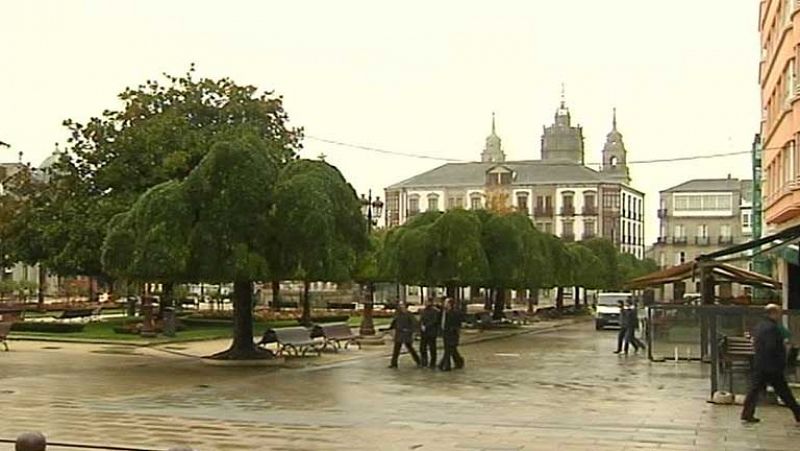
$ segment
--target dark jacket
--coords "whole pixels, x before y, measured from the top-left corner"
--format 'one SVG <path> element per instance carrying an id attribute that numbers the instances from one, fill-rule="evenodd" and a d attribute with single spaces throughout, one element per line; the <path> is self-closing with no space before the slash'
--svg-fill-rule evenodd
<path id="1" fill-rule="evenodd" d="M 785 370 L 786 362 L 786 351 L 784 345 L 784 338 L 777 323 L 771 319 L 767 319 L 759 324 L 755 329 L 753 333 L 754 346 L 755 354 L 753 364 L 755 370 L 770 373 L 779 373 Z"/>
<path id="2" fill-rule="evenodd" d="M 424 308 L 421 312 L 420 317 L 421 334 L 427 337 L 437 337 L 441 326 L 441 312 L 434 306 Z"/>
<path id="3" fill-rule="evenodd" d="M 414 333 L 418 327 L 416 318 L 409 312 L 405 312 L 397 311 L 390 328 L 395 330 L 394 337 L 394 342 L 411 343 L 413 340 Z"/>
<path id="4" fill-rule="evenodd" d="M 633 331 L 637 330 L 639 325 L 638 314 L 638 310 L 634 307 L 624 308 L 623 311 L 622 324 L 625 328 Z"/>
<path id="5" fill-rule="evenodd" d="M 462 322 L 462 313 L 454 308 L 453 310 L 446 310 L 441 313 L 444 317 L 442 331 L 442 335 L 445 340 L 457 340 L 459 336 Z"/>

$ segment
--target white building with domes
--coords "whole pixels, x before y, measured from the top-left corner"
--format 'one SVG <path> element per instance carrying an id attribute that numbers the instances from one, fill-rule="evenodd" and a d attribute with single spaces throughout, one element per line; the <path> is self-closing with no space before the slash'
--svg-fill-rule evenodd
<path id="1" fill-rule="evenodd" d="M 431 210 L 446 210 L 454 208 L 480 209 L 498 205 L 518 210 L 528 215 L 540 231 L 557 235 L 566 241 L 577 241 L 598 237 L 606 237 L 616 244 L 621 251 L 644 258 L 644 193 L 632 187 L 627 161 L 627 153 L 614 111 L 611 130 L 600 153 L 602 164 L 599 170 L 586 167 L 584 156 L 584 139 L 581 126 L 572 124 L 572 118 L 563 97 L 551 125 L 543 127 L 539 159 L 507 161 L 493 113 L 490 133 L 486 140 L 478 162 L 448 163 L 385 188 L 385 220 L 388 227 L 397 226 L 419 213 Z"/>

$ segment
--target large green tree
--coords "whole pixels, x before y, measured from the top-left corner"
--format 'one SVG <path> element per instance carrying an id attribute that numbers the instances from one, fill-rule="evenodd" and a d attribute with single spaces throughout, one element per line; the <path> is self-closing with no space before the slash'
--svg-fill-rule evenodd
<path id="1" fill-rule="evenodd" d="M 199 164 L 214 143 L 234 139 L 245 134 L 268 144 L 268 152 L 278 167 L 294 159 L 300 146 L 301 130 L 288 127 L 281 97 L 269 92 L 260 92 L 253 86 L 237 84 L 230 79 L 196 78 L 193 66 L 185 76 L 166 76 L 165 81 L 149 80 L 138 87 L 125 89 L 119 96 L 122 108 L 107 110 L 85 122 L 65 120 L 70 136 L 61 158 L 53 167 L 50 182 L 38 201 L 28 203 L 17 221 L 17 231 L 37 245 L 27 253 L 26 260 L 44 263 L 50 269 L 62 275 L 86 275 L 102 277 L 101 249 L 110 219 L 129 208 L 148 188 L 170 180 L 182 180 Z"/>

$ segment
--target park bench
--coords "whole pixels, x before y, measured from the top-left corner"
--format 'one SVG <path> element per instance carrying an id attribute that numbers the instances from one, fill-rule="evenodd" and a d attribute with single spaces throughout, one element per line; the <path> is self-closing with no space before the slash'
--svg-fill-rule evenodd
<path id="1" fill-rule="evenodd" d="M 312 333 L 312 336 L 317 335 L 323 337 L 323 350 L 329 347 L 336 352 L 342 348 L 347 349 L 351 343 L 355 343 L 361 350 L 361 344 L 359 340 L 360 336 L 353 334 L 351 329 L 347 323 L 334 323 L 315 326 L 317 333 Z"/>
<path id="2" fill-rule="evenodd" d="M 284 328 L 268 329 L 258 344 L 259 346 L 270 343 L 277 343 L 278 347 L 277 355 L 286 355 L 305 356 L 308 351 L 312 351 L 320 355 L 322 348 L 319 341 L 314 340 L 311 336 L 309 330 L 301 326 L 296 327 L 290 327 Z"/>
<path id="3" fill-rule="evenodd" d="M 94 317 L 99 316 L 102 307 L 93 308 L 71 309 L 62 311 L 57 315 L 53 318 L 60 321 L 66 321 L 74 319 L 79 319 L 88 318 L 90 319 Z"/>
<path id="4" fill-rule="evenodd" d="M 0 341 L 4 346 L 6 353 L 9 349 L 7 342 L 8 338 L 8 334 L 9 334 L 13 323 L 9 321 L 10 322 L 0 322 Z"/>
<path id="5" fill-rule="evenodd" d="M 749 375 L 752 369 L 752 361 L 754 354 L 754 350 L 752 342 L 749 338 L 740 336 L 726 336 L 721 339 L 720 344 L 719 360 L 722 373 L 728 375 L 729 387 L 729 392 L 733 392 L 733 377 L 735 373 Z"/>
<path id="6" fill-rule="evenodd" d="M 327 305 L 327 309 L 330 310 L 355 310 L 356 306 L 356 304 L 351 302 L 352 303 L 346 303 L 328 302 Z"/>
<path id="7" fill-rule="evenodd" d="M 505 319 L 513 324 L 523 325 L 532 322 L 532 317 L 525 311 L 514 310 L 512 311 L 505 311 L 504 314 Z"/>

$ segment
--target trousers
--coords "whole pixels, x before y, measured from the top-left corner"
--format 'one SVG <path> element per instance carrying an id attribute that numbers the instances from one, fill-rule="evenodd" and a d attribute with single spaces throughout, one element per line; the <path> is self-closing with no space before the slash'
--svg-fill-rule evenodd
<path id="1" fill-rule="evenodd" d="M 391 366 L 397 366 L 399 354 L 400 354 L 401 346 L 405 345 L 406 349 L 412 357 L 415 363 L 418 365 L 420 364 L 420 359 L 418 355 L 411 342 L 407 342 L 395 341 L 392 355 L 391 360 Z"/>
<path id="2" fill-rule="evenodd" d="M 741 419 L 748 419 L 753 418 L 760 393 L 766 389 L 767 385 L 771 385 L 774 389 L 776 394 L 793 413 L 796 420 L 800 422 L 800 407 L 795 399 L 791 390 L 788 385 L 783 372 L 776 372 L 754 371 L 752 376 L 751 385 L 744 402 L 744 406 L 741 415 Z"/>
<path id="3" fill-rule="evenodd" d="M 435 367 L 437 359 L 437 350 L 436 345 L 437 335 L 427 336 L 423 334 L 420 338 L 420 354 L 422 366 L 430 366 L 431 368 Z"/>

